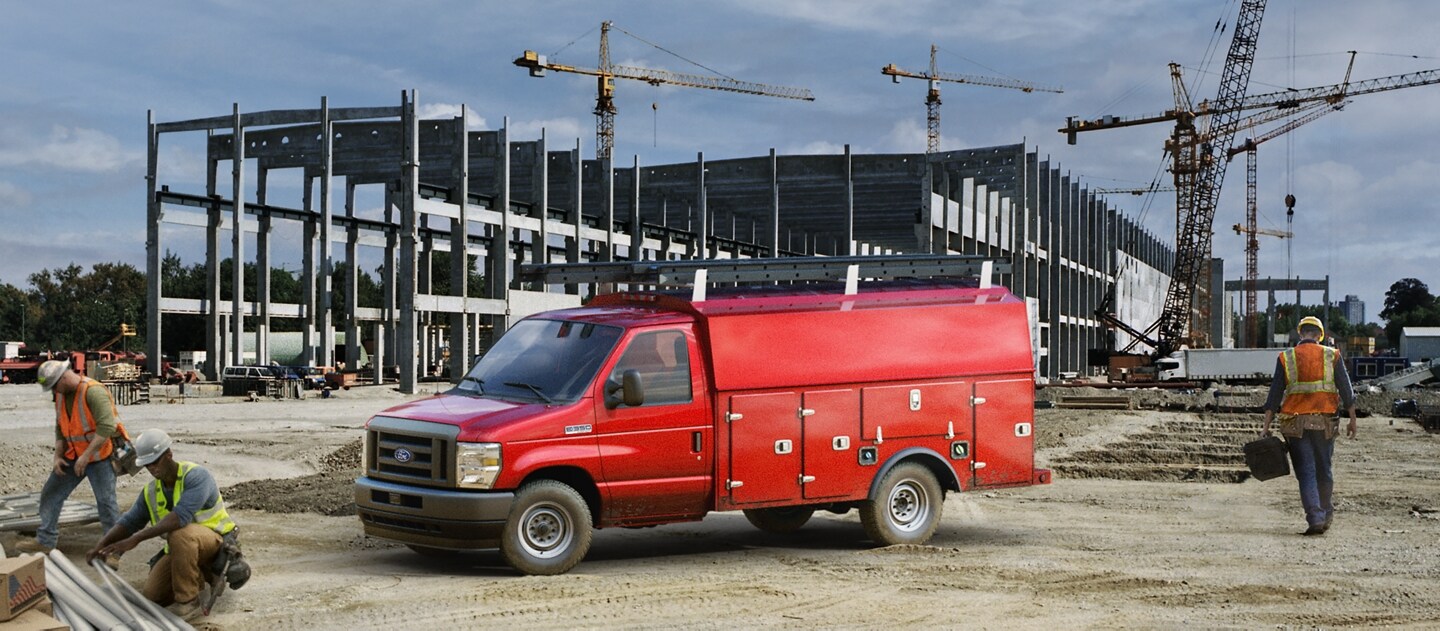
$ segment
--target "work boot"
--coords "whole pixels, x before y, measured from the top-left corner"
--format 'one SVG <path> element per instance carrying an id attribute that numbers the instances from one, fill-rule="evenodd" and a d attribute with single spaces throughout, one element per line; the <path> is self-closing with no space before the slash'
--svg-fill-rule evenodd
<path id="1" fill-rule="evenodd" d="M 1309 526 L 1302 534 L 1305 536 L 1315 536 L 1324 534 L 1326 530 L 1326 526 L 1322 523 Z"/>
<path id="2" fill-rule="evenodd" d="M 165 608 L 186 622 L 190 622 L 203 616 L 203 612 L 198 598 L 187 602 L 171 604 Z"/>
<path id="3" fill-rule="evenodd" d="M 27 539 L 17 543 L 14 547 L 15 551 L 21 553 L 35 553 L 44 555 L 48 555 L 53 548 L 42 544 L 37 539 Z"/>

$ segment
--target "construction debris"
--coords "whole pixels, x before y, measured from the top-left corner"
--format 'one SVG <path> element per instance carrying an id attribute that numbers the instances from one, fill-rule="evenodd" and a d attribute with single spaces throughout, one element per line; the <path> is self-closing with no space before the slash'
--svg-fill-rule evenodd
<path id="1" fill-rule="evenodd" d="M 1095 409 L 1118 410 L 1129 410 L 1134 409 L 1132 399 L 1128 396 L 1069 396 L 1061 398 L 1057 404 L 1058 408 L 1073 409 Z"/>
<path id="2" fill-rule="evenodd" d="M 56 618 L 74 629 L 122 629 L 174 631 L 189 630 L 194 628 L 171 612 L 145 598 L 105 564 L 97 559 L 92 565 L 102 580 L 97 584 L 61 552 L 51 550 L 44 565 L 46 585 L 53 603 Z"/>
<path id="3" fill-rule="evenodd" d="M 40 492 L 0 496 L 0 531 L 35 531 L 40 525 L 39 512 Z M 59 521 L 60 525 L 86 524 L 100 521 L 98 511 L 93 503 L 85 503 L 69 500 L 62 505 Z"/>

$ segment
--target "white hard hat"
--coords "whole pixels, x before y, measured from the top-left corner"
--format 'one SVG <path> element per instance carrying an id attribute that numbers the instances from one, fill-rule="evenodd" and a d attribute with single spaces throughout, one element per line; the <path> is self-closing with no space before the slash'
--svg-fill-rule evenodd
<path id="1" fill-rule="evenodd" d="M 172 440 L 163 430 L 151 429 L 143 432 L 135 439 L 134 444 L 136 451 L 136 464 L 142 466 L 150 465 L 160 458 L 163 454 L 171 448 Z"/>
<path id="2" fill-rule="evenodd" d="M 51 391 L 69 369 L 70 367 L 68 362 L 55 360 L 49 360 L 42 363 L 37 370 L 37 381 L 45 392 Z"/>

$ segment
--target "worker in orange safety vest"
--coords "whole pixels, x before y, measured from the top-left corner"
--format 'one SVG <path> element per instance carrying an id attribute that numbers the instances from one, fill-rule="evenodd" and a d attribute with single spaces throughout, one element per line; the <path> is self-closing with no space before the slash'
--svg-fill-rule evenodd
<path id="1" fill-rule="evenodd" d="M 1309 316 L 1302 319 L 1297 327 L 1301 340 L 1296 346 L 1280 353 L 1265 408 L 1263 435 L 1270 436 L 1272 422 L 1278 415 L 1280 432 L 1284 437 L 1298 483 L 1307 522 L 1304 536 L 1322 535 L 1330 528 L 1334 517 L 1332 460 L 1334 439 L 1339 430 L 1337 412 L 1342 403 L 1348 411 L 1347 435 L 1354 440 L 1357 434 L 1356 409 L 1352 387 L 1339 352 L 1318 342 L 1324 335 L 1323 323 L 1317 318 Z"/>

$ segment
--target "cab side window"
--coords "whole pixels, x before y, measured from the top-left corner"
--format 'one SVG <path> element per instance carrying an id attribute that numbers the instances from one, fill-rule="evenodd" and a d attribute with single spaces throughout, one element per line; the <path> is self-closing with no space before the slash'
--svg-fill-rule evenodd
<path id="1" fill-rule="evenodd" d="M 632 340 L 610 376 L 612 380 L 619 381 L 626 370 L 639 370 L 645 397 L 644 406 L 688 403 L 692 401 L 691 374 L 687 341 L 682 331 L 660 331 L 638 335 Z"/>

